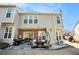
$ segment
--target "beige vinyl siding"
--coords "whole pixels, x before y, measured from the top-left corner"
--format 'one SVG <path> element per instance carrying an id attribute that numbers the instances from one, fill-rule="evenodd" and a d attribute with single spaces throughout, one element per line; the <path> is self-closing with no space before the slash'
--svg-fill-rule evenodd
<path id="1" fill-rule="evenodd" d="M 13 23 L 14 19 L 14 8 L 12 8 L 11 18 L 10 16 L 10 18 L 6 18 L 6 16 L 8 8 L 0 8 L 0 21 L 3 22 L 8 22 L 6 23 L 10 22 L 8 23 Z"/>

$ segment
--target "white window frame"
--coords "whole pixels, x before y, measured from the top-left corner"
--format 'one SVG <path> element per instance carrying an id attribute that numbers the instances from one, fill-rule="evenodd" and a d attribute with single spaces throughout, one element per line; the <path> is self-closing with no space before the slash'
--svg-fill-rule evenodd
<path id="1" fill-rule="evenodd" d="M 12 37 L 12 30 L 13 28 L 10 26 L 6 26 L 4 29 L 4 33 L 3 38 L 5 39 L 11 39 Z M 9 36 L 9 34 L 10 32 L 11 34 L 11 38 L 8 38 Z M 7 37 L 5 38 L 4 35 L 5 37 L 5 33 L 7 33 Z M 6 32 L 6 28 L 8 28 L 8 32 Z M 12 28 L 11 31 L 11 33 L 10 31 L 10 28 Z"/>
<path id="2" fill-rule="evenodd" d="M 30 24 L 33 24 L 33 20 L 34 22 L 33 17 L 33 15 L 31 15 L 30 14 L 28 18 L 29 18 L 28 22 L 30 20 L 30 16 L 31 16 L 32 18 L 32 23 L 27 22 Z"/>
<path id="3" fill-rule="evenodd" d="M 38 16 L 36 16 L 37 18 L 37 23 L 34 23 L 35 18 L 34 20 L 35 16 L 31 15 L 25 15 L 24 17 L 23 15 L 23 23 L 26 24 L 38 24 Z M 27 16 L 28 17 L 27 22 L 28 23 L 24 23 L 25 17 Z M 30 17 L 31 16 L 32 16 L 32 23 L 29 23 Z"/>
<path id="4" fill-rule="evenodd" d="M 33 21 L 35 20 L 35 17 L 37 17 L 37 23 L 34 22 L 34 24 L 38 24 L 38 16 L 34 16 L 34 20 Z"/>
<path id="5" fill-rule="evenodd" d="M 26 16 L 23 16 L 23 23 L 25 24 L 29 24 L 29 16 L 28 15 L 24 15 Z M 27 16 L 28 18 L 27 19 L 27 23 L 24 23 L 25 17 Z"/>
<path id="6" fill-rule="evenodd" d="M 33 19 L 33 25 L 34 23 L 34 16 L 32 17 Z"/>
<path id="7" fill-rule="evenodd" d="M 11 8 L 7 8 L 5 17 L 8 18 L 10 18 L 12 15 L 13 9 Z M 11 13 L 10 17 L 6 17 L 8 12 L 8 9 L 12 9 L 11 12 Z"/>
<path id="8" fill-rule="evenodd" d="M 57 24 L 61 24 L 60 16 L 57 16 L 56 17 L 57 20 L 56 21 Z M 57 22 L 59 21 L 60 23 Z M 59 17 L 59 19 L 57 18 Z"/>

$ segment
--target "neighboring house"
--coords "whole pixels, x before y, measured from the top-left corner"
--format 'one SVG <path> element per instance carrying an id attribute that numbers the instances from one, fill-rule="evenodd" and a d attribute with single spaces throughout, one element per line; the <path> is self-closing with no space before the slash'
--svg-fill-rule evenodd
<path id="1" fill-rule="evenodd" d="M 11 43 L 9 44 L 13 44 L 14 37 L 15 38 L 19 36 L 20 36 L 24 39 L 25 38 L 29 38 L 29 37 L 33 39 L 38 39 L 41 34 L 39 33 L 44 32 L 45 32 L 45 29 L 49 34 L 50 38 L 49 41 L 50 39 L 50 44 L 54 44 L 60 41 L 62 41 L 63 37 L 63 27 L 62 14 L 60 13 L 31 13 L 23 12 L 22 10 L 22 12 L 15 6 L 17 5 L 0 5 L 0 40 L 4 42 Z"/>
<path id="2" fill-rule="evenodd" d="M 79 20 L 73 29 L 73 34 L 74 40 L 79 41 Z"/>

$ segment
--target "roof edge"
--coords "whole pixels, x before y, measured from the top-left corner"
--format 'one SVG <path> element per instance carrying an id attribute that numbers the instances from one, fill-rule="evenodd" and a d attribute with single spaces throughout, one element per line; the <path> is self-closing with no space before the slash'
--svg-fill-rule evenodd
<path id="1" fill-rule="evenodd" d="M 7 7 L 11 8 L 15 8 L 17 6 L 15 5 L 0 5 L 0 8 L 7 8 Z"/>
<path id="2" fill-rule="evenodd" d="M 34 15 L 63 15 L 60 13 L 18 13 L 21 15 L 29 15 L 27 14 L 31 15 L 29 14 Z"/>

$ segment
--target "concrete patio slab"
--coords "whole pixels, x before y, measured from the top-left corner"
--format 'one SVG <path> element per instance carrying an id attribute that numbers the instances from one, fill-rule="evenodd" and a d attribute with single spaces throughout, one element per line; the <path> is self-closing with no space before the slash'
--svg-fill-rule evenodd
<path id="1" fill-rule="evenodd" d="M 48 49 L 57 49 L 55 50 L 60 49 L 70 46 L 65 44 L 61 44 L 59 45 L 55 44 L 53 45 Z"/>
<path id="2" fill-rule="evenodd" d="M 70 42 L 67 40 L 63 40 L 63 42 L 67 44 L 76 48 L 79 49 L 79 44 L 78 43 L 74 43 Z"/>

